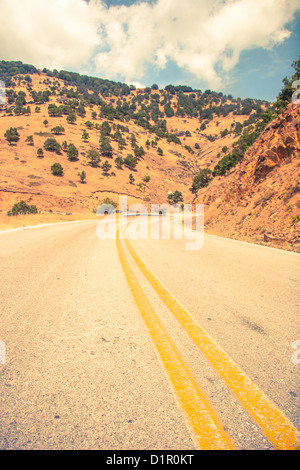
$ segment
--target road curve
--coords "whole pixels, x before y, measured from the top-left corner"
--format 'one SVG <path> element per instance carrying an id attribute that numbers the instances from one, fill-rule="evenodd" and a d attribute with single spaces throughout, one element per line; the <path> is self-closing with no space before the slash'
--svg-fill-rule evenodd
<path id="1" fill-rule="evenodd" d="M 184 240 L 138 239 L 131 240 L 100 237 L 96 222 L 80 222 L 32 228 L 0 233 L 0 263 L 1 285 L 0 340 L 5 346 L 5 361 L 0 362 L 0 449 L 113 449 L 117 450 L 226 448 L 249 449 L 297 448 L 299 444 L 299 365 L 293 344 L 300 339 L 299 322 L 299 255 L 206 235 L 202 249 L 188 251 Z M 165 301 L 153 282 L 154 278 L 185 311 L 200 330 L 206 334 L 231 362 L 227 363 L 227 380 L 219 360 L 213 361 L 180 320 Z M 253 388 L 248 389 L 236 384 L 235 392 L 228 380 L 232 373 L 228 364 L 237 366 L 243 374 L 241 383 L 249 382 Z M 259 421 L 255 415 L 262 415 L 257 405 L 261 398 L 270 407 Z M 144 314 L 153 312 L 153 326 L 158 336 L 152 334 Z M 179 384 L 183 376 L 190 380 L 188 387 Z M 260 391 L 259 400 L 255 401 L 253 390 Z M 123 220 L 119 227 L 124 231 L 128 220 Z M 144 265 L 155 278 L 147 277 Z"/>

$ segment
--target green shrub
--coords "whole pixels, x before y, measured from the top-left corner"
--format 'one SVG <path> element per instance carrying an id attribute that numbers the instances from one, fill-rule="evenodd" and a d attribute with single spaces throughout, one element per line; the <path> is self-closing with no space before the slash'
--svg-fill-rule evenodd
<path id="1" fill-rule="evenodd" d="M 57 142 L 55 138 L 48 138 L 44 143 L 44 148 L 45 150 L 54 152 L 59 153 L 61 149 L 61 147 L 59 143 Z"/>
<path id="2" fill-rule="evenodd" d="M 122 167 L 124 163 L 124 161 L 122 157 L 118 156 L 117 158 L 116 156 L 115 162 L 116 166 L 118 169 L 122 169 Z"/>
<path id="3" fill-rule="evenodd" d="M 124 159 L 124 163 L 127 167 L 131 168 L 135 168 L 135 167 L 137 164 L 137 157 L 133 156 L 132 154 L 128 154 L 126 158 Z"/>
<path id="4" fill-rule="evenodd" d="M 65 128 L 62 126 L 55 126 L 55 127 L 51 129 L 51 132 L 56 135 L 63 134 L 65 132 Z"/>
<path id="5" fill-rule="evenodd" d="M 67 156 L 69 161 L 74 161 L 78 160 L 78 150 L 74 144 L 70 143 L 68 146 L 67 152 Z"/>
<path id="6" fill-rule="evenodd" d="M 86 157 L 88 161 L 91 166 L 95 167 L 99 164 L 100 160 L 100 156 L 99 152 L 95 149 L 90 149 L 87 154 L 87 157 Z"/>
<path id="7" fill-rule="evenodd" d="M 10 216 L 16 216 L 20 214 L 36 214 L 37 212 L 37 207 L 34 205 L 29 205 L 22 200 L 18 203 L 14 204 L 11 210 L 7 212 L 7 215 Z"/>
<path id="8" fill-rule="evenodd" d="M 239 150 L 236 150 L 231 153 L 224 156 L 215 166 L 213 172 L 213 176 L 218 176 L 216 175 L 222 176 L 226 174 L 230 169 L 237 165 L 237 163 L 241 162 L 243 158 L 243 152 Z"/>
<path id="9" fill-rule="evenodd" d="M 206 168 L 204 168 L 194 176 L 192 186 L 190 190 L 193 194 L 197 194 L 198 190 L 202 188 L 207 187 L 212 180 L 212 173 L 210 169 Z"/>
<path id="10" fill-rule="evenodd" d="M 103 204 L 108 204 L 114 207 L 115 209 L 118 205 L 115 201 L 108 197 L 103 201 Z"/>
<path id="11" fill-rule="evenodd" d="M 86 172 L 84 171 L 80 172 L 77 174 L 79 176 L 81 183 L 85 183 L 86 177 Z"/>
<path id="12" fill-rule="evenodd" d="M 102 156 L 105 157 L 112 158 L 113 154 L 113 149 L 110 143 L 109 137 L 105 136 L 102 135 L 100 138 L 100 151 Z"/>
<path id="13" fill-rule="evenodd" d="M 82 139 L 86 141 L 87 140 L 88 140 L 90 136 L 89 135 L 86 130 L 83 130 L 82 137 Z"/>
<path id="14" fill-rule="evenodd" d="M 63 168 L 60 163 L 57 162 L 55 163 L 51 166 L 51 171 L 54 176 L 61 176 L 63 173 Z"/>
<path id="15" fill-rule="evenodd" d="M 12 142 L 18 142 L 20 138 L 20 136 L 18 132 L 17 128 L 12 128 L 12 127 L 7 130 L 6 131 L 4 135 L 5 139 L 9 142 L 10 146 Z"/>
<path id="16" fill-rule="evenodd" d="M 27 141 L 29 145 L 33 146 L 34 144 L 34 140 L 32 135 L 29 135 L 25 140 L 26 143 Z"/>
<path id="17" fill-rule="evenodd" d="M 112 165 L 106 160 L 102 165 L 101 167 L 103 171 L 103 173 L 107 175 L 109 171 L 110 170 Z"/>
<path id="18" fill-rule="evenodd" d="M 169 193 L 168 196 L 168 200 L 172 203 L 177 204 L 179 202 L 183 202 L 183 197 L 181 192 L 177 190 L 176 189 L 174 193 Z"/>
<path id="19" fill-rule="evenodd" d="M 74 114 L 73 112 L 69 114 L 66 119 L 67 121 L 68 122 L 72 124 L 76 122 L 77 118 L 75 114 L 75 112 Z"/>

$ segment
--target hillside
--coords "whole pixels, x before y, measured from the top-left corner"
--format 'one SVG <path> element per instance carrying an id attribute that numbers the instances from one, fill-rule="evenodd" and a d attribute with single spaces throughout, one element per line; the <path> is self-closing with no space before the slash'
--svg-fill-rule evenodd
<path id="1" fill-rule="evenodd" d="M 129 202 L 158 203 L 166 203 L 169 191 L 181 191 L 185 203 L 191 202 L 193 197 L 189 190 L 193 176 L 203 166 L 213 167 L 224 152 L 231 149 L 246 121 L 251 117 L 258 118 L 260 114 L 270 104 L 247 100 L 234 99 L 209 91 L 203 92 L 185 87 L 168 87 L 164 90 L 159 90 L 155 86 L 140 91 L 126 85 L 62 72 L 55 74 L 46 70 L 42 72 L 21 63 L 1 62 L 0 79 L 6 80 L 7 104 L 0 108 L 0 146 L 2 171 L 1 186 L 1 210 L 6 211 L 21 198 L 43 210 L 78 212 L 94 210 L 107 195 L 117 200 L 117 194 L 128 194 Z M 64 141 L 74 144 L 78 151 L 78 160 L 70 161 L 62 148 L 58 153 L 44 149 L 45 140 L 54 137 L 61 147 Z M 121 169 L 117 168 L 115 159 L 120 156 L 124 161 L 129 154 L 137 156 L 137 163 L 135 167 L 123 164 Z M 19 141 L 10 145 L 4 138 L 5 131 L 12 127 L 18 130 L 20 137 Z M 99 150 L 101 162 L 93 167 L 86 158 L 90 149 Z M 59 162 L 63 167 L 63 176 L 53 176 L 50 169 L 54 162 Z M 111 151 L 104 152 L 99 142 L 103 131 Z M 106 160 L 113 166 L 104 174 L 101 166 Z M 52 129 L 60 125 L 64 129 L 61 135 L 54 135 Z M 78 175 L 83 170 L 86 174 L 85 184 L 80 183 Z M 43 148 L 43 158 L 36 157 L 38 148 Z M 67 121 L 70 114 L 75 115 L 76 122 Z M 109 122 L 109 131 L 102 129 L 103 124 Z M 135 181 L 130 184 L 129 177 L 132 172 Z M 149 182 L 142 181 L 145 176 L 150 176 Z M 85 130 L 89 138 L 82 138 Z M 29 136 L 33 137 L 33 142 L 28 141 Z"/>
<path id="2" fill-rule="evenodd" d="M 0 195 L 0 215 L 6 214 L 14 204 L 22 200 L 37 207 L 38 212 L 52 212 L 81 214 L 94 212 L 107 196 L 117 203 L 119 194 L 128 195 L 128 204 L 142 203 L 149 208 L 152 203 L 169 203 L 168 194 L 180 191 L 184 203 L 205 202 L 206 230 L 216 234 L 294 249 L 298 247 L 299 198 L 299 110 L 290 106 L 277 120 L 274 106 L 266 102 L 250 99 L 244 100 L 208 90 L 203 92 L 189 87 L 168 85 L 161 91 L 156 84 L 144 89 L 64 71 L 39 70 L 32 66 L 16 62 L 1 61 L 0 66 L 0 79 L 6 83 L 6 103 L 0 107 L 0 156 L 1 172 Z M 205 169 L 210 176 L 210 183 L 205 187 L 193 187 L 194 177 Z M 62 175 L 54 175 L 50 169 L 55 162 L 63 167 Z M 10 128 L 18 133 L 16 141 L 8 137 Z M 83 171 L 86 178 L 82 181 L 79 176 Z"/>
<path id="3" fill-rule="evenodd" d="M 222 236 L 267 244 L 272 246 L 300 251 L 300 232 L 299 228 L 300 216 L 300 111 L 299 104 L 291 103 L 279 117 L 271 122 L 245 154 L 243 161 L 224 177 L 216 177 L 208 187 L 199 191 L 197 201 L 205 204 L 206 212 L 205 228 L 209 231 Z"/>

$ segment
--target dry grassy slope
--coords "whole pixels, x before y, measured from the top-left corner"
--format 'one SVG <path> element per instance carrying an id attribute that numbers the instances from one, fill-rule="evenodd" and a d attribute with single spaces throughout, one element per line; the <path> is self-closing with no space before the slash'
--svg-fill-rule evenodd
<path id="1" fill-rule="evenodd" d="M 197 201 L 205 204 L 205 213 L 206 217 L 205 226 L 207 230 L 218 235 L 262 243 L 300 252 L 300 106 L 291 104 L 276 120 L 272 121 L 246 154 L 243 161 L 226 176 L 215 178 L 208 188 L 199 191 Z"/>
<path id="2" fill-rule="evenodd" d="M 125 149 L 120 151 L 116 142 L 111 141 L 114 151 L 114 155 L 110 162 L 112 166 L 109 176 L 104 176 L 100 168 L 94 168 L 89 165 L 84 156 L 90 148 L 99 148 L 99 130 L 87 128 L 90 138 L 86 143 L 82 139 L 82 132 L 87 127 L 83 124 L 88 120 L 101 125 L 102 119 L 92 120 L 92 112 L 96 110 L 99 117 L 99 109 L 95 105 L 87 109 L 86 117 L 78 117 L 75 125 L 67 123 L 66 117 L 48 117 L 48 102 L 40 106 L 40 113 L 35 112 L 35 104 L 29 102 L 31 98 L 25 83 L 21 82 L 21 86 L 17 87 L 16 92 L 22 89 L 26 93 L 27 103 L 31 108 L 31 115 L 8 116 L 0 106 L 0 155 L 1 181 L 0 191 L 1 211 L 6 213 L 14 203 L 22 199 L 31 204 L 36 204 L 40 211 L 87 212 L 96 209 L 106 196 L 112 197 L 118 203 L 118 193 L 127 195 L 129 204 L 140 202 L 148 206 L 152 203 L 166 203 L 168 191 L 180 190 L 186 203 L 192 202 L 192 195 L 189 190 L 194 175 L 197 170 L 207 166 L 212 168 L 216 163 L 224 145 L 231 148 L 236 136 L 232 134 L 210 142 L 205 135 L 214 134 L 219 135 L 226 127 L 229 131 L 234 121 L 244 121 L 248 116 L 230 116 L 212 119 L 205 132 L 199 131 L 200 124 L 198 119 L 167 118 L 168 131 L 178 133 L 189 130 L 192 137 L 180 137 L 182 144 L 168 143 L 165 138 L 159 140 L 158 145 L 163 151 L 163 156 L 159 156 L 156 149 L 151 147 L 147 150 L 145 144 L 147 139 L 154 140 L 156 135 L 149 133 L 132 122 L 113 121 L 112 125 L 122 124 L 129 128 L 129 132 L 122 135 L 128 139 L 132 132 L 136 135 L 138 145 L 144 147 L 146 154 L 139 162 L 135 172 L 125 167 L 119 171 L 115 166 L 114 160 L 118 154 L 124 157 L 132 151 L 129 139 Z M 65 153 L 58 155 L 52 152 L 44 151 L 44 159 L 37 158 L 37 148 L 42 147 L 52 128 L 61 124 L 65 129 L 65 135 L 54 136 L 60 144 L 65 140 L 76 145 L 79 151 L 79 161 L 69 162 Z M 59 82 L 61 87 L 65 87 L 64 81 L 42 75 L 31 75 L 33 89 L 37 91 L 47 89 L 54 81 Z M 20 140 L 16 145 L 9 145 L 4 136 L 5 130 L 11 127 L 19 128 Z M 51 175 L 50 167 L 55 162 L 61 162 L 65 174 L 61 177 Z M 77 174 L 83 170 L 87 173 L 86 184 L 81 184 Z M 141 189 L 138 185 L 146 174 L 150 176 L 150 182 Z M 28 135 L 34 136 L 34 145 L 30 146 L 25 141 Z M 60 96 L 50 96 L 50 103 L 59 104 Z M 191 146 L 196 153 L 191 154 L 184 148 L 185 144 Z M 128 182 L 130 172 L 136 177 L 133 185 Z M 42 122 L 46 119 L 50 122 L 46 127 Z M 137 91 L 126 98 L 130 101 Z M 200 150 L 195 149 L 196 141 L 200 146 Z M 38 135 L 41 131 L 45 135 Z"/>

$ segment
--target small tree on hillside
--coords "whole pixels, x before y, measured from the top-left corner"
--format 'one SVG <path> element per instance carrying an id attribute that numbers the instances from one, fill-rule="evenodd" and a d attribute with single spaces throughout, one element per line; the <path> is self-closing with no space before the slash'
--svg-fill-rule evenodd
<path id="1" fill-rule="evenodd" d="M 78 151 L 75 145 L 71 143 L 68 146 L 67 152 L 67 156 L 69 161 L 74 161 L 78 160 Z"/>
<path id="2" fill-rule="evenodd" d="M 131 168 L 135 168 L 135 167 L 137 164 L 137 157 L 133 156 L 132 154 L 128 154 L 126 158 L 124 159 L 124 163 L 127 167 Z"/>
<path id="3" fill-rule="evenodd" d="M 26 138 L 25 142 L 26 142 L 31 146 L 35 145 L 34 144 L 34 140 L 32 135 L 30 135 Z"/>
<path id="4" fill-rule="evenodd" d="M 65 128 L 62 126 L 55 126 L 55 127 L 51 129 L 51 132 L 56 135 L 59 135 L 64 133 L 65 132 Z"/>
<path id="5" fill-rule="evenodd" d="M 86 111 L 83 105 L 79 105 L 77 109 L 77 114 L 82 117 L 84 117 L 86 115 Z"/>
<path id="6" fill-rule="evenodd" d="M 51 171 L 54 176 L 61 176 L 63 173 L 63 168 L 60 163 L 57 162 L 55 163 L 51 166 Z"/>
<path id="7" fill-rule="evenodd" d="M 198 190 L 208 186 L 209 184 L 212 180 L 213 179 L 211 170 L 207 168 L 204 168 L 197 173 L 193 179 L 192 185 L 190 189 L 191 193 L 197 195 Z"/>
<path id="8" fill-rule="evenodd" d="M 12 127 L 7 130 L 6 131 L 4 135 L 5 139 L 9 142 L 10 146 L 13 142 L 18 142 L 20 138 L 20 136 L 16 128 L 12 128 Z"/>
<path id="9" fill-rule="evenodd" d="M 168 200 L 172 203 L 177 204 L 179 202 L 183 202 L 183 197 L 181 192 L 177 190 L 176 189 L 174 193 L 169 193 L 168 196 Z"/>
<path id="10" fill-rule="evenodd" d="M 57 142 L 55 138 L 48 138 L 44 143 L 44 149 L 48 151 L 59 153 L 60 153 L 61 147 L 59 143 L 60 142 Z"/>
<path id="11" fill-rule="evenodd" d="M 86 173 L 87 172 L 83 171 L 79 173 L 78 174 L 79 178 L 82 184 L 85 183 L 86 177 Z"/>
<path id="12" fill-rule="evenodd" d="M 110 170 L 112 165 L 106 160 L 102 165 L 101 167 L 103 171 L 103 173 L 107 175 L 109 171 Z"/>
<path id="13" fill-rule="evenodd" d="M 95 149 L 90 149 L 87 154 L 87 158 L 90 165 L 94 167 L 95 167 L 99 164 L 100 160 L 100 156 L 99 152 Z"/>
<path id="14" fill-rule="evenodd" d="M 66 140 L 64 141 L 63 141 L 62 145 L 62 149 L 65 153 L 68 149 L 68 144 Z"/>
<path id="15" fill-rule="evenodd" d="M 7 213 L 8 216 L 16 216 L 20 214 L 35 214 L 39 211 L 37 211 L 37 207 L 34 205 L 29 205 L 22 200 L 22 201 L 19 202 L 13 205 L 12 209 L 9 211 Z"/>
<path id="16" fill-rule="evenodd" d="M 116 166 L 118 169 L 122 169 L 122 167 L 124 163 L 124 161 L 122 157 L 118 156 L 117 158 L 116 156 L 115 162 Z"/>
<path id="17" fill-rule="evenodd" d="M 77 118 L 75 114 L 76 113 L 71 113 L 67 116 L 66 120 L 68 120 L 66 121 L 72 124 L 74 124 L 76 122 Z"/>
<path id="18" fill-rule="evenodd" d="M 108 121 L 103 121 L 102 125 L 101 126 L 101 135 L 104 136 L 109 136 L 111 132 L 111 128 Z"/>
<path id="19" fill-rule="evenodd" d="M 275 105 L 278 113 L 282 113 L 285 108 L 291 101 L 293 93 L 297 88 L 293 86 L 294 82 L 299 81 L 300 77 L 300 55 L 297 60 L 292 63 L 292 67 L 294 68 L 295 72 L 291 78 L 286 77 L 282 80 L 283 86 L 277 98 Z M 295 92 L 297 93 L 299 98 L 299 93 Z"/>
<path id="20" fill-rule="evenodd" d="M 85 130 L 84 130 L 82 135 L 82 139 L 85 140 L 85 141 L 89 139 L 89 133 Z"/>
<path id="21" fill-rule="evenodd" d="M 113 150 L 108 137 L 106 136 L 101 136 L 100 139 L 100 151 L 103 157 L 106 157 L 111 158 L 113 154 Z"/>

